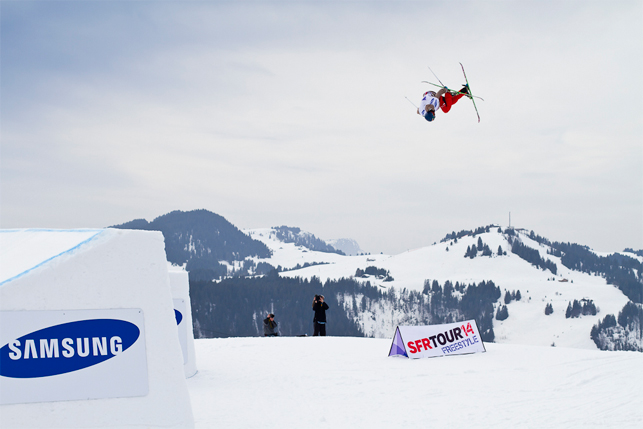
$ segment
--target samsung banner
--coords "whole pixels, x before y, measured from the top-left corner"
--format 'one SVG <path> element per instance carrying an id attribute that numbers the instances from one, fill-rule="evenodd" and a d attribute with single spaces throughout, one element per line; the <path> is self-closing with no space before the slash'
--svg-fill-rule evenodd
<path id="1" fill-rule="evenodd" d="M 438 356 L 486 352 L 474 319 L 462 322 L 438 325 L 420 326 L 397 326 L 389 354 L 389 356 L 401 356 L 412 358 L 434 357 Z"/>
<path id="2" fill-rule="evenodd" d="M 144 396 L 148 393 L 147 361 L 145 341 L 144 316 L 141 309 L 104 309 L 98 310 L 44 311 L 0 311 L 0 404 Z"/>

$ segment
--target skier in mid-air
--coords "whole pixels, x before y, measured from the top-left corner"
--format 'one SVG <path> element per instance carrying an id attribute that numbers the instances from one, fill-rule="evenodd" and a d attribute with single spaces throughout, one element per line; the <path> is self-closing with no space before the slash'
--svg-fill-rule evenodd
<path id="1" fill-rule="evenodd" d="M 429 122 L 433 121 L 435 118 L 437 110 L 441 109 L 445 113 L 449 112 L 452 106 L 461 98 L 469 95 L 468 85 L 464 85 L 462 89 L 458 92 L 453 92 L 446 88 L 442 88 L 438 92 L 430 91 L 425 92 L 421 101 L 420 106 L 417 110 L 417 113 L 425 118 Z"/>

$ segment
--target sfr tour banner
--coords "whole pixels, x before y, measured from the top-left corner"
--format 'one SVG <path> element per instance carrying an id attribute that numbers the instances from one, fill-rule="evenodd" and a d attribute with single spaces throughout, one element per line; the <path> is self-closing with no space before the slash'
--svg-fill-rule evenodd
<path id="1" fill-rule="evenodd" d="M 423 326 L 398 326 L 395 333 L 389 354 L 389 356 L 402 356 L 410 358 L 419 358 L 485 352 L 485 348 L 480 336 L 475 319 L 462 322 L 447 324 Z"/>

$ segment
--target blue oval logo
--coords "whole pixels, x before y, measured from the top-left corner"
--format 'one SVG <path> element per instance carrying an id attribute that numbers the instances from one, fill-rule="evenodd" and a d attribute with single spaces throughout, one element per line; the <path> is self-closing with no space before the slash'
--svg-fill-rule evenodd
<path id="1" fill-rule="evenodd" d="M 178 326 L 180 324 L 183 318 L 183 317 L 182 313 L 175 309 L 174 308 L 176 322 Z"/>
<path id="2" fill-rule="evenodd" d="M 25 335 L 12 341 L 0 348 L 0 375 L 13 378 L 34 378 L 63 374 L 86 368 L 107 360 L 125 351 L 135 343 L 140 335 L 140 330 L 136 325 L 128 321 L 112 319 L 93 319 L 66 323 L 45 328 Z"/>

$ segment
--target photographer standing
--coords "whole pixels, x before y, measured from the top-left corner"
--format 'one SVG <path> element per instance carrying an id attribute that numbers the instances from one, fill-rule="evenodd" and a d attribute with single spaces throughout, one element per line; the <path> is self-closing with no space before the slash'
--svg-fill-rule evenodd
<path id="1" fill-rule="evenodd" d="M 330 307 L 324 301 L 324 295 L 315 295 L 314 302 L 313 300 L 312 308 L 315 313 L 314 320 L 314 336 L 326 336 L 326 316 L 325 312 Z"/>
<path id="2" fill-rule="evenodd" d="M 264 336 L 279 336 L 278 329 L 278 324 L 274 319 L 274 314 L 269 314 L 267 318 L 263 320 L 264 328 Z"/>

